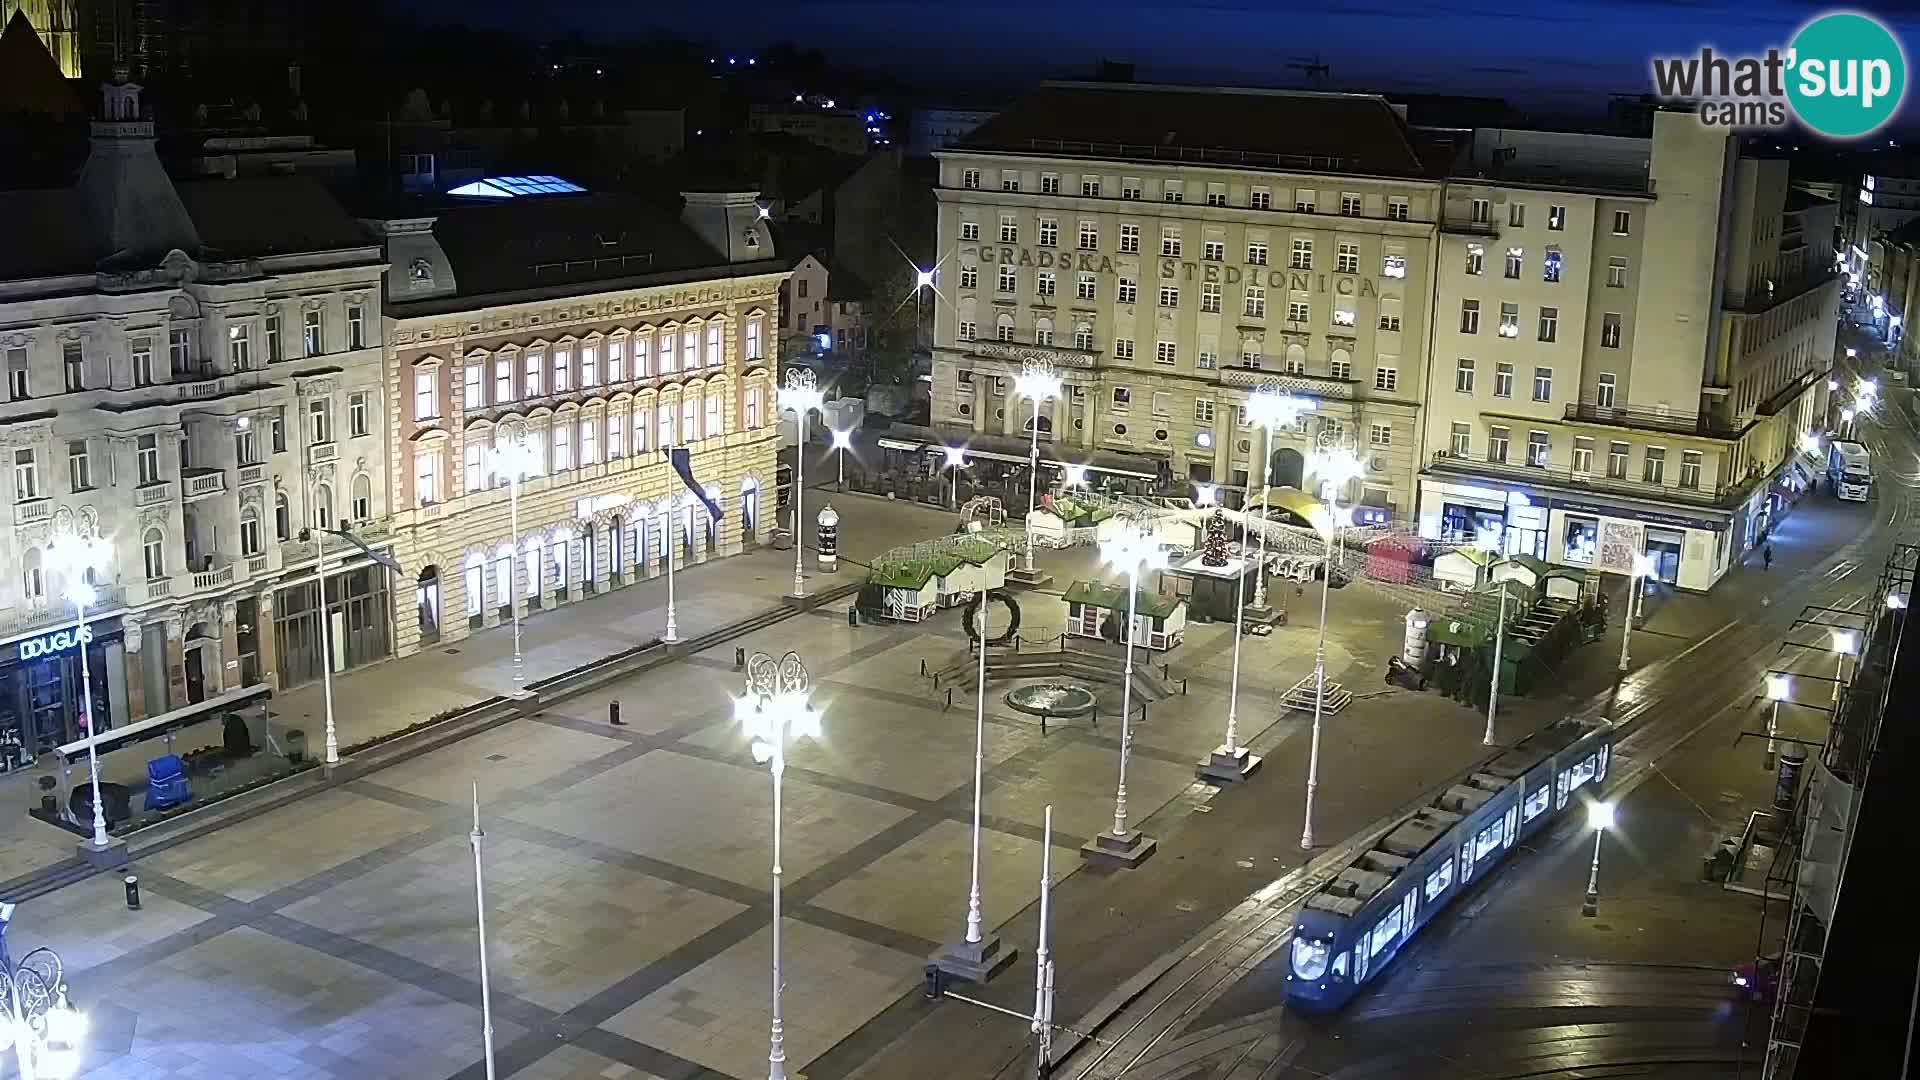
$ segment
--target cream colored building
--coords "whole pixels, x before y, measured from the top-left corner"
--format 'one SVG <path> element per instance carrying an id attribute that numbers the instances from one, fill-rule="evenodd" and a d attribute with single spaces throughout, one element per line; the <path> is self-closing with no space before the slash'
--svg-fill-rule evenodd
<path id="1" fill-rule="evenodd" d="M 777 439 L 772 358 L 780 324 L 777 295 L 785 275 L 753 193 L 690 193 L 678 218 L 630 195 L 529 194 L 485 204 L 447 200 L 371 222 L 388 255 L 386 434 L 392 448 L 395 553 L 413 590 L 413 602 L 396 605 L 398 653 L 465 637 L 474 629 L 511 621 L 514 612 L 553 607 L 666 573 L 671 520 L 677 568 L 736 553 L 770 529 Z M 519 536 L 512 533 L 508 472 L 492 452 L 521 442 L 532 451 L 528 474 L 519 486 Z M 689 447 L 692 473 L 724 512 L 716 523 L 670 467 L 664 447 Z"/>
<path id="2" fill-rule="evenodd" d="M 1414 501 L 1441 184 L 1429 176 L 1414 134 L 1385 100 L 1374 96 L 1231 89 L 1059 83 L 1034 90 L 938 155 L 938 258 L 931 423 L 948 437 L 1024 460 L 1032 405 L 1010 395 L 1025 356 L 1048 358 L 1069 383 L 1066 395 L 1041 410 L 1043 458 L 1099 464 L 1104 453 L 1151 459 L 1179 479 L 1234 488 L 1259 483 L 1262 436 L 1238 421 L 1250 390 L 1268 382 L 1317 402 L 1299 429 L 1281 433 L 1272 449 L 1273 483 L 1300 486 L 1302 454 L 1319 437 L 1345 440 L 1362 453 L 1368 470 L 1350 493 L 1367 521 L 1409 516 Z"/>
<path id="3" fill-rule="evenodd" d="M 1654 558 L 1657 576 L 1682 588 L 1706 590 L 1754 543 L 1776 513 L 1773 487 L 1791 465 L 1802 435 L 1823 425 L 1838 302 L 1831 204 L 1788 189 L 1786 161 L 1746 158 L 1726 134 L 1685 113 L 1660 112 L 1650 140 L 1489 129 L 1473 132 L 1446 185 L 1434 302 L 1434 359 L 1427 382 L 1419 529 L 1429 539 L 1469 541 L 1495 536 L 1508 551 L 1621 573 L 1638 550 Z"/>
<path id="4" fill-rule="evenodd" d="M 106 86 L 87 161 L 74 188 L 0 193 L 7 238 L 0 245 L 0 359 L 6 370 L 0 448 L 11 468 L 11 515 L 0 535 L 0 759 L 0 769 L 84 733 L 79 655 L 84 645 L 99 726 L 119 726 L 259 682 L 282 688 L 320 676 L 319 621 L 313 547 L 299 538 L 306 526 L 351 521 L 377 545 L 386 511 L 380 335 L 383 259 L 356 222 L 308 177 L 173 182 L 161 168 L 139 86 Z M 384 658 L 390 645 L 384 577 L 349 559 L 329 580 L 337 669 Z M 111 542 L 111 563 L 96 568 L 86 637 L 77 641 L 64 579 L 47 546 L 64 535 L 92 532 Z"/>

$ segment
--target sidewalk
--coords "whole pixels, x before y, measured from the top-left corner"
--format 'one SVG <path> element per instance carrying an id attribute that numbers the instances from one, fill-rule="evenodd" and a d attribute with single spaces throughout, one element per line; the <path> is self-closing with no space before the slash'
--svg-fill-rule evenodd
<path id="1" fill-rule="evenodd" d="M 509 623 L 455 641 L 335 676 L 333 694 L 338 742 L 344 749 L 513 689 L 513 634 Z M 665 624 L 666 578 L 661 576 L 522 618 L 522 648 L 527 683 L 549 677 L 660 636 Z M 675 571 L 676 613 L 680 637 L 689 639 L 779 605 L 792 586 L 794 552 L 765 548 Z M 810 489 L 804 503 L 809 519 L 830 501 L 841 515 L 841 553 L 863 562 L 892 547 L 951 532 L 953 517 L 936 509 L 868 497 L 844 497 Z M 31 876 L 72 857 L 78 836 L 26 815 L 40 795 L 33 783 L 42 770 L 24 770 L 0 779 L 0 805 L 13 811 L 0 815 L 0 883 Z M 314 753 L 322 746 L 325 717 L 323 686 L 318 681 L 274 694 L 269 706 L 276 722 L 306 730 Z M 102 780 L 142 784 L 154 745 L 139 745 L 101 756 Z M 823 589 L 856 579 L 861 570 L 850 563 L 836 575 L 820 575 L 810 549 L 805 563 L 808 582 Z M 209 745 L 219 740 L 219 726 L 208 724 L 194 732 Z M 195 745 L 194 736 L 178 739 L 180 753 Z M 85 767 L 75 768 L 76 783 Z"/>

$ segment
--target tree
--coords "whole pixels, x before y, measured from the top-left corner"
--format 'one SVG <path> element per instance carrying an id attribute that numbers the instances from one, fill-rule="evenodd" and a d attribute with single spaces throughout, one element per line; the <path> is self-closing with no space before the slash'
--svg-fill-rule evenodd
<path id="1" fill-rule="evenodd" d="M 1208 519 L 1205 536 L 1202 542 L 1202 565 L 1210 567 L 1225 567 L 1229 561 L 1229 548 L 1228 527 L 1223 510 L 1216 509 L 1214 515 Z"/>

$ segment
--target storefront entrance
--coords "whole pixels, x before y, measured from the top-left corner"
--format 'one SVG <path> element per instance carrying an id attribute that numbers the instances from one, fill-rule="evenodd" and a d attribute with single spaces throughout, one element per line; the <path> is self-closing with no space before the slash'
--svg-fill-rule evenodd
<path id="1" fill-rule="evenodd" d="M 384 658 L 391 652 L 385 568 L 365 567 L 330 576 L 325 583 L 332 651 L 332 670 L 337 673 Z M 275 600 L 275 630 L 281 690 L 301 685 L 321 677 L 322 644 L 317 583 L 308 581 L 281 589 Z"/>
<path id="2" fill-rule="evenodd" d="M 90 732 L 83 704 L 81 653 L 71 627 L 35 636 L 6 647 L 7 658 L 0 660 L 0 773 L 22 768 L 54 747 L 86 736 Z M 110 728 L 114 714 L 126 715 L 124 679 L 109 678 L 109 666 L 125 664 L 117 628 L 88 627 L 87 672 L 90 676 L 94 723 L 100 731 Z"/>
<path id="3" fill-rule="evenodd" d="M 1669 585 L 1677 584 L 1684 544 L 1684 534 L 1676 531 L 1649 527 L 1646 531 L 1646 554 L 1655 563 L 1654 577 Z"/>

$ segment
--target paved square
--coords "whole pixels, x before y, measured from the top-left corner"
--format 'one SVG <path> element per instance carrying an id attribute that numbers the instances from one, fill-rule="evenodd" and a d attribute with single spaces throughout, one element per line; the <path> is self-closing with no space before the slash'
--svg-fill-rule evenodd
<path id="1" fill-rule="evenodd" d="M 607 1021 L 603 1027 L 740 1079 L 767 1074 L 771 931 L 768 926 Z M 789 1074 L 800 1073 L 808 1061 L 826 1051 L 918 981 L 925 959 L 866 943 L 790 919 L 783 924 L 785 1043 Z"/>
<path id="2" fill-rule="evenodd" d="M 432 823 L 428 815 L 336 789 L 308 797 L 292 807 L 244 821 L 143 861 L 154 869 L 194 885 L 250 902 L 424 829 Z"/>
<path id="3" fill-rule="evenodd" d="M 1053 803 L 1055 834 L 1080 842 L 1112 826 L 1114 795 L 1118 778 L 1118 749 L 1076 742 L 1052 753 L 1035 768 L 1005 773 L 1000 783 L 988 791 L 985 803 L 986 813 L 1041 826 L 1046 804 Z M 1177 765 L 1152 759 L 1136 752 L 1130 756 L 1128 774 L 1130 824 L 1136 825 L 1194 782 L 1193 765 Z M 1103 734 L 1111 726 L 1102 722 Z"/>
<path id="4" fill-rule="evenodd" d="M 658 859 L 744 885 L 761 886 L 767 882 L 771 857 L 771 781 L 765 768 L 718 763 L 659 750 L 626 763 L 511 815 L 518 820 Z M 908 815 L 905 809 L 800 783 L 789 777 L 784 789 L 783 861 L 788 880 L 792 882 Z"/>
<path id="5" fill-rule="evenodd" d="M 479 781 L 483 805 L 510 793 L 538 785 L 576 765 L 622 748 L 622 740 L 562 729 L 528 720 L 518 720 L 380 771 L 374 779 L 378 784 L 456 806 L 468 805 L 474 781 Z"/>
<path id="6" fill-rule="evenodd" d="M 109 980 L 95 980 L 87 986 L 88 1010 L 125 1010 L 139 1017 L 127 1054 L 84 1073 L 91 1080 L 151 1080 L 155 1077 L 236 1078 L 322 1077 L 359 1080 L 374 1077 L 443 1077 L 478 1057 L 482 1043 L 479 1009 L 402 983 L 362 966 L 243 927 L 218 935 L 158 962 Z M 519 1037 L 522 1030 L 495 1017 L 497 1044 Z"/>
<path id="7" fill-rule="evenodd" d="M 971 864 L 969 826 L 954 822 L 944 822 L 855 872 L 814 900 L 812 904 L 942 943 L 963 937 Z M 1037 897 L 1041 863 L 1040 843 L 983 828 L 981 861 L 982 905 L 989 929 L 1006 922 Z M 1081 866 L 1077 851 L 1057 844 L 1051 869 L 1054 881 L 1059 881 Z"/>
<path id="8" fill-rule="evenodd" d="M 69 972 L 96 967 L 205 922 L 210 914 L 170 899 L 149 888 L 142 890 L 142 910 L 133 913 L 126 908 L 122 874 L 93 876 L 61 890 L 47 901 L 22 903 L 10 928 L 8 944 L 16 963 L 29 950 L 43 946 L 55 949 Z"/>
<path id="9" fill-rule="evenodd" d="M 495 834 L 485 844 L 490 966 L 496 990 L 562 1012 L 677 948 L 740 911 L 741 905 L 590 858 Z M 464 837 L 449 837 L 414 855 L 343 883 L 285 909 L 288 916 L 412 958 L 462 978 L 478 979 L 470 845 Z"/>
<path id="10" fill-rule="evenodd" d="M 562 1046 L 515 1074 L 515 1080 L 663 1080 L 655 1074 L 598 1055 L 575 1046 Z"/>

